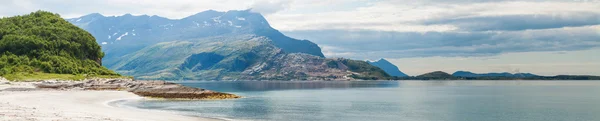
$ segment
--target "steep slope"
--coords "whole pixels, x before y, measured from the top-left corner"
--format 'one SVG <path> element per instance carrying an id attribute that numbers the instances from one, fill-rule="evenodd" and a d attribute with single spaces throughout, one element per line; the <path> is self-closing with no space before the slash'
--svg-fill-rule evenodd
<path id="1" fill-rule="evenodd" d="M 101 66 L 101 62 L 104 55 L 101 50 L 100 46 L 96 43 L 94 38 L 89 33 L 66 21 L 57 14 L 42 11 L 38 11 L 27 15 L 4 18 L 0 19 L 0 76 L 9 74 L 24 73 L 44 73 L 67 74 L 113 75 L 117 74 Z"/>
<path id="2" fill-rule="evenodd" d="M 399 70 L 397 66 L 396 66 L 390 62 L 382 58 L 383 59 L 381 59 L 377 61 L 367 61 L 368 63 L 372 65 L 380 68 L 390 75 L 390 76 L 405 77 L 409 76 Z"/>
<path id="3" fill-rule="evenodd" d="M 536 77 L 539 76 L 534 74 L 528 73 L 516 73 L 514 74 L 506 72 L 502 73 L 484 73 L 480 74 L 474 73 L 467 71 L 458 71 L 454 73 L 451 75 L 458 77 Z"/>
<path id="4" fill-rule="evenodd" d="M 337 80 L 360 79 L 385 79 L 389 77 L 385 72 L 376 67 L 372 66 L 365 62 L 345 59 L 328 59 L 318 56 L 302 53 L 289 53 L 284 51 L 276 45 L 274 41 L 267 37 L 256 35 L 249 34 L 245 35 L 240 35 L 218 36 L 181 41 L 166 42 L 147 47 L 141 50 L 120 58 L 113 68 L 119 72 L 126 75 L 132 75 L 140 79 L 188 80 Z"/>
<path id="5" fill-rule="evenodd" d="M 78 18 L 68 19 L 68 21 L 90 32 L 93 36 L 97 38 L 97 43 L 101 44 L 104 51 L 107 55 L 104 60 L 105 66 L 112 68 L 118 63 L 117 59 L 127 54 L 129 54 L 155 44 L 163 42 L 168 42 L 176 40 L 185 40 L 217 36 L 244 35 L 250 34 L 259 36 L 263 36 L 271 40 L 274 45 L 286 52 L 293 53 L 304 53 L 324 57 L 319 47 L 315 44 L 307 40 L 299 40 L 288 37 L 273 29 L 262 15 L 257 13 L 253 13 L 248 10 L 240 11 L 233 11 L 221 12 L 209 10 L 181 19 L 169 19 L 157 16 L 149 16 L 145 15 L 139 16 L 135 16 L 128 14 L 121 16 L 116 16 L 108 17 L 95 13 Z"/>

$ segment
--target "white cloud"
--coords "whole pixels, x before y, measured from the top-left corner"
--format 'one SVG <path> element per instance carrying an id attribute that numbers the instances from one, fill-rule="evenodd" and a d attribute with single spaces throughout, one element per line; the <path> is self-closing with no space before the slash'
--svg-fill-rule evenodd
<path id="1" fill-rule="evenodd" d="M 253 12 L 256 12 L 261 13 L 267 15 L 275 13 L 289 8 L 293 1 L 291 0 L 257 0 L 259 1 L 255 1 L 251 6 Z"/>
<path id="2" fill-rule="evenodd" d="M 351 30 L 375 30 L 379 31 L 418 32 L 434 31 L 439 32 L 461 30 L 455 25 L 450 24 L 434 25 L 425 25 L 419 23 L 427 20 L 450 19 L 456 19 L 468 17 L 521 15 L 567 15 L 571 13 L 579 13 L 583 12 L 600 14 L 600 2 L 560 1 L 478 1 L 474 2 L 427 0 L 422 1 L 392 0 L 378 0 L 374 1 L 364 0 L 239 0 L 157 0 L 150 1 L 142 0 L 36 0 L 9 0 L 0 5 L 0 16 L 8 16 L 24 14 L 41 9 L 59 13 L 68 18 L 76 17 L 91 13 L 101 13 L 105 15 L 122 15 L 126 13 L 137 15 L 143 14 L 164 16 L 170 18 L 182 18 L 203 11 L 211 9 L 221 11 L 250 9 L 257 12 L 268 14 L 267 18 L 273 27 L 283 31 L 304 30 L 338 29 Z"/>
<path id="3" fill-rule="evenodd" d="M 369 5 L 346 11 L 332 11 L 312 13 L 301 13 L 289 14 L 284 12 L 275 14 L 267 17 L 274 27 L 284 31 L 303 30 L 338 29 L 361 29 L 387 31 L 397 31 L 401 32 L 412 31 L 416 32 L 431 31 L 449 31 L 456 30 L 458 27 L 451 25 L 421 25 L 420 22 L 428 20 L 449 19 L 455 19 L 469 17 L 496 16 L 519 15 L 541 15 L 556 16 L 574 14 L 582 12 L 600 14 L 600 2 L 596 3 L 590 2 L 556 1 L 539 2 L 527 1 L 507 1 L 495 2 L 473 3 L 446 3 L 442 4 L 428 3 L 416 3 L 405 1 L 387 0 L 373 3 Z M 328 6 L 319 6 L 323 8 Z"/>

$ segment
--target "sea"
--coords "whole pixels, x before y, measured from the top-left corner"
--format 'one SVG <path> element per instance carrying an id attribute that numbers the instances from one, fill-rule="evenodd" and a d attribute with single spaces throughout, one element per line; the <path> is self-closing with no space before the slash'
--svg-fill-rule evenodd
<path id="1" fill-rule="evenodd" d="M 187 86 L 203 88 L 211 90 L 232 93 L 244 97 L 240 99 L 220 100 L 163 100 L 149 99 L 120 101 L 118 105 L 144 109 L 171 111 L 186 115 L 226 120 L 255 121 L 600 121 L 600 81 L 570 81 L 563 81 L 186 81 L 176 82 Z"/>

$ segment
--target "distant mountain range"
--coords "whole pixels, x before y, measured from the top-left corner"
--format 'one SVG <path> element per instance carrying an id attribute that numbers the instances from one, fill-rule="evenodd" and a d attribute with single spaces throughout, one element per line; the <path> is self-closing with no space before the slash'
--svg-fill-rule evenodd
<path id="1" fill-rule="evenodd" d="M 118 58 L 127 54 L 140 50 L 145 47 L 164 42 L 193 39 L 216 36 L 226 36 L 250 34 L 264 37 L 273 40 L 273 44 L 287 52 L 292 53 L 299 52 L 324 57 L 319 47 L 315 44 L 307 40 L 298 40 L 286 36 L 271 27 L 264 17 L 261 14 L 248 11 L 250 10 L 221 12 L 209 10 L 181 19 L 170 19 L 158 16 L 149 16 L 145 15 L 139 16 L 135 16 L 128 14 L 121 16 L 106 16 L 96 13 L 91 14 L 77 18 L 68 19 L 68 21 L 90 32 L 96 38 L 98 43 L 102 45 L 102 48 L 106 55 L 104 59 L 104 65 L 110 68 L 115 65 Z"/>
<path id="2" fill-rule="evenodd" d="M 404 73 L 400 71 L 398 67 L 390 62 L 382 58 L 383 59 L 381 59 L 377 61 L 366 61 L 370 64 L 376 66 L 380 68 L 390 75 L 391 76 L 404 77 L 409 76 Z"/>
<path id="3" fill-rule="evenodd" d="M 458 77 L 536 77 L 539 76 L 534 74 L 528 73 L 514 73 L 514 74 L 506 72 L 500 73 L 482 73 L 480 74 L 474 73 L 467 71 L 458 71 L 454 73 L 451 75 Z"/>
<path id="4" fill-rule="evenodd" d="M 364 79 L 384 79 L 390 77 L 384 71 L 365 62 L 339 58 L 329 59 L 325 58 L 319 46 L 307 40 L 299 40 L 288 37 L 271 27 L 262 14 L 250 12 L 249 10 L 220 12 L 209 10 L 181 19 L 169 19 L 157 16 L 134 16 L 129 14 L 109 17 L 98 14 L 91 14 L 78 18 L 68 19 L 68 21 L 88 31 L 96 38 L 106 55 L 103 62 L 105 66 L 122 74 L 133 76 L 140 79 L 187 80 L 341 80 Z"/>
<path id="5" fill-rule="evenodd" d="M 518 73 L 514 74 L 506 73 L 497 73 L 475 74 L 470 72 L 464 71 L 458 71 L 453 74 L 452 75 L 442 71 L 436 71 L 428 73 L 417 76 L 399 77 L 393 77 L 392 80 L 600 80 L 600 76 L 580 75 L 568 75 L 546 76 L 540 76 L 532 74 L 526 73 Z"/>

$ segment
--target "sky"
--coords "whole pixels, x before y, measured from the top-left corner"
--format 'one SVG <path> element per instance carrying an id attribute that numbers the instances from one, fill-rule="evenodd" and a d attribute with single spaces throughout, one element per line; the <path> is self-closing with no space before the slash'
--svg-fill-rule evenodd
<path id="1" fill-rule="evenodd" d="M 262 13 L 273 27 L 294 38 L 309 40 L 318 43 L 327 57 L 341 57 L 362 60 L 376 60 L 384 57 L 395 64 L 404 72 L 410 75 L 416 75 L 439 70 L 451 73 L 458 70 L 463 70 L 481 73 L 488 72 L 527 72 L 542 75 L 572 74 L 581 75 L 600 75 L 600 0 L 417 0 L 280 0 L 79 0 L 1 0 L 0 9 L 0 16 L 11 16 L 25 14 L 38 10 L 44 10 L 59 13 L 65 18 L 73 18 L 92 13 L 99 13 L 109 16 L 117 16 L 129 13 L 136 15 L 144 14 L 161 16 L 174 19 L 182 18 L 206 10 L 215 10 L 219 11 L 252 9 L 252 11 Z"/>

